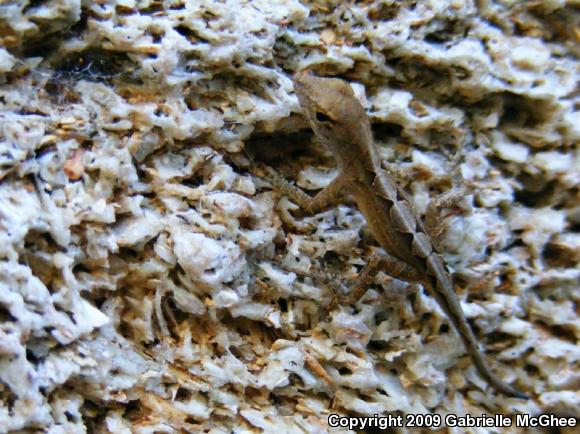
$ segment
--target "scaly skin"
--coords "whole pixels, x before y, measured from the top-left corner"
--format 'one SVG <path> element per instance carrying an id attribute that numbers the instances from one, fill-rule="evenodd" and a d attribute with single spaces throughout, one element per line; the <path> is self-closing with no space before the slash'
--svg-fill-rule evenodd
<path id="1" fill-rule="evenodd" d="M 408 269 L 408 280 L 420 281 L 434 297 L 446 313 L 462 339 L 468 353 L 481 376 L 496 390 L 510 396 L 527 399 L 527 396 L 502 381 L 492 372 L 478 346 L 474 335 L 466 320 L 454 289 L 451 276 L 446 269 L 442 258 L 436 251 L 422 223 L 413 213 L 404 193 L 390 176 L 382 170 L 376 146 L 373 139 L 369 120 L 362 106 L 355 96 L 350 85 L 341 79 L 316 77 L 305 70 L 294 75 L 294 87 L 305 116 L 314 132 L 322 142 L 335 156 L 340 173 L 329 186 L 312 198 L 299 193 L 291 194 L 291 198 L 308 211 L 313 213 L 338 201 L 342 193 L 349 193 L 354 199 L 365 218 L 375 239 L 387 253 L 401 262 L 397 277 L 401 277 L 403 269 Z"/>

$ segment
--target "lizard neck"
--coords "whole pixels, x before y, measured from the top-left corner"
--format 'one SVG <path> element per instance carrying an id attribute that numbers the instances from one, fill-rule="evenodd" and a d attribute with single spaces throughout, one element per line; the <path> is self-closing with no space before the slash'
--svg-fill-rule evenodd
<path id="1" fill-rule="evenodd" d="M 374 142 L 369 128 L 367 129 L 363 128 L 359 135 L 354 138 L 348 146 L 341 146 L 341 149 L 333 149 L 332 144 L 330 147 L 335 156 L 340 172 L 348 178 L 359 183 L 365 184 L 370 187 L 381 166 L 377 147 Z"/>

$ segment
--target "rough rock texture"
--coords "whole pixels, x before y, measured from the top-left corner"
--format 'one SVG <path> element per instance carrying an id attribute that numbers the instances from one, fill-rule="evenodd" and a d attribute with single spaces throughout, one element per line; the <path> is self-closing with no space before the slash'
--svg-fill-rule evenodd
<path id="1" fill-rule="evenodd" d="M 580 258 L 579 63 L 578 1 L 570 0 L 532 1 L 451 0 L 411 1 L 138 1 L 21 0 L 0 4 L 0 431 L 40 428 L 50 433 L 91 432 L 139 433 L 184 432 L 327 432 L 327 414 L 494 413 L 558 411 L 580 416 L 580 321 L 578 317 Z M 298 217 L 293 204 L 243 169 L 246 149 L 306 189 L 319 189 L 333 178 L 332 159 L 312 141 L 291 86 L 291 73 L 306 67 L 350 80 L 365 103 L 386 161 L 397 171 L 421 215 L 430 201 L 447 191 L 459 191 L 464 200 L 438 207 L 436 237 L 455 276 L 463 308 L 497 373 L 533 397 L 527 402 L 495 395 L 476 373 L 439 306 L 418 287 L 380 275 L 358 305 L 326 309 L 333 293 L 350 283 L 374 247 L 358 211 L 347 204 L 312 217 Z"/>

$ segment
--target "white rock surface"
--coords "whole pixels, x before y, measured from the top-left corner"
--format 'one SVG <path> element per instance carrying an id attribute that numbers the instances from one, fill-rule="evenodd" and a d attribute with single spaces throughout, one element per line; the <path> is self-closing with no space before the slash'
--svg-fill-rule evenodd
<path id="1" fill-rule="evenodd" d="M 151 433 L 156 432 L 328 432 L 328 413 L 371 415 L 384 412 L 457 414 L 558 412 L 579 416 L 579 240 L 580 210 L 578 17 L 577 1 L 529 2 L 452 0 L 344 2 L 340 1 L 132 1 L 25 1 L 0 4 L 0 431 Z M 373 248 L 360 213 L 347 204 L 314 216 L 293 216 L 294 205 L 237 164 L 250 151 L 308 190 L 325 186 L 333 175 L 332 157 L 309 143 L 311 139 L 292 88 L 291 73 L 308 67 L 323 75 L 338 75 L 352 82 L 372 121 L 377 142 L 422 214 L 438 194 L 454 189 L 463 193 L 461 205 L 440 208 L 435 236 L 457 277 L 455 281 L 465 311 L 497 374 L 532 396 L 527 403 L 494 394 L 472 367 L 440 307 L 418 287 L 388 278 L 382 272 L 359 304 L 328 309 L 334 291 L 349 285 Z"/>

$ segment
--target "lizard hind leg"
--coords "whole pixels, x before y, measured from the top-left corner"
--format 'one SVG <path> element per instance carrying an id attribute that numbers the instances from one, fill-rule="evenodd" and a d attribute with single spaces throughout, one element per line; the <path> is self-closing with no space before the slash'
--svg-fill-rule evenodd
<path id="1" fill-rule="evenodd" d="M 403 261 L 386 253 L 375 252 L 370 258 L 368 262 L 363 268 L 352 285 L 348 289 L 346 294 L 338 296 L 338 299 L 341 304 L 355 304 L 366 292 L 370 283 L 371 283 L 377 272 L 382 271 L 386 274 L 392 277 L 409 282 L 421 282 L 422 278 L 419 272 Z"/>
<path id="2" fill-rule="evenodd" d="M 441 223 L 444 218 L 444 208 L 447 215 L 458 214 L 465 214 L 471 212 L 471 206 L 464 190 L 451 190 L 440 195 L 432 199 L 428 205 L 425 215 L 424 222 L 426 230 L 430 236 L 432 242 L 438 251 L 446 250 L 442 248 L 445 228 Z"/>
<path id="3" fill-rule="evenodd" d="M 432 283 L 425 280 L 425 276 L 409 265 L 397 258 L 387 254 L 375 252 L 358 276 L 356 280 L 349 288 L 347 295 L 342 295 L 335 297 L 340 304 L 355 304 L 366 292 L 376 273 L 382 271 L 395 278 L 410 282 L 418 282 L 429 287 Z M 479 349 L 473 332 L 463 317 L 462 312 L 460 318 L 453 314 L 453 310 L 445 309 L 447 302 L 441 299 L 440 292 L 430 290 L 442 306 L 453 324 L 458 330 L 461 338 L 477 370 L 484 379 L 496 390 L 507 395 L 521 399 L 528 399 L 528 396 L 499 379 L 490 368 L 484 355 Z"/>

